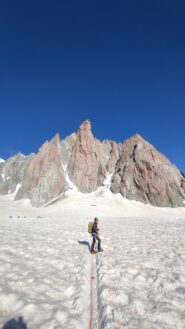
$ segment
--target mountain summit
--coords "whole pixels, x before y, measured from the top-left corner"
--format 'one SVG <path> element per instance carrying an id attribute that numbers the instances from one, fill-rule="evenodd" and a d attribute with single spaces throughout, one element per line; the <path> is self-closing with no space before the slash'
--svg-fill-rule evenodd
<path id="1" fill-rule="evenodd" d="M 74 189 L 84 193 L 88 193 L 94 191 L 99 187 L 104 185 L 108 186 L 113 193 L 121 193 L 125 198 L 151 204 L 157 206 L 166 206 L 171 207 L 182 206 L 185 199 L 185 179 L 181 172 L 163 155 L 159 152 L 149 143 L 143 139 L 140 135 L 136 134 L 121 144 L 107 140 L 101 142 L 92 135 L 90 120 L 86 120 L 80 126 L 77 132 L 61 140 L 58 134 L 50 141 L 47 141 L 42 145 L 37 154 L 32 154 L 26 157 L 19 154 L 5 161 L 0 163 L 0 194 L 15 193 L 15 200 L 27 198 L 31 201 L 32 205 L 38 207 L 50 201 L 70 189 Z"/>

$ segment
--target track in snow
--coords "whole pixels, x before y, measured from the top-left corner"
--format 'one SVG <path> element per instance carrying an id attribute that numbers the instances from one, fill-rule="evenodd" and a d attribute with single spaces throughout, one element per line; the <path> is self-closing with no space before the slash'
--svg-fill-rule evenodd
<path id="1" fill-rule="evenodd" d="M 97 297 L 98 293 L 97 281 L 97 277 L 96 260 L 96 255 L 92 256 L 91 257 L 91 263 L 90 282 L 90 312 L 89 325 L 89 329 L 98 329 L 98 301 Z"/>

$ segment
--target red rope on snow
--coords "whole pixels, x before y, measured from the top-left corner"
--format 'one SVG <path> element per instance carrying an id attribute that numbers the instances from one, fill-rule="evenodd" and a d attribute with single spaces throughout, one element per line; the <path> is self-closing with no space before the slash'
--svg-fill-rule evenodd
<path id="1" fill-rule="evenodd" d="M 89 325 L 89 329 L 92 329 L 93 327 L 92 328 L 93 324 L 93 281 L 95 278 L 93 275 L 93 261 L 92 263 L 91 271 L 90 282 L 90 318 Z"/>

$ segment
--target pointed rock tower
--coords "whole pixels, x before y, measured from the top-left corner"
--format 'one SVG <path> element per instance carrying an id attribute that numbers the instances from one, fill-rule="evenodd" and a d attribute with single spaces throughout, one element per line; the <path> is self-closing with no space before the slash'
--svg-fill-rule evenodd
<path id="1" fill-rule="evenodd" d="M 72 182 L 77 186 L 80 191 L 85 192 L 90 192 L 96 190 L 96 188 L 102 184 L 104 177 L 102 172 L 101 161 L 101 143 L 93 137 L 91 130 L 91 124 L 89 120 L 86 120 L 80 127 L 78 131 L 77 130 L 76 142 L 73 147 L 71 156 L 68 167 L 69 176 Z"/>

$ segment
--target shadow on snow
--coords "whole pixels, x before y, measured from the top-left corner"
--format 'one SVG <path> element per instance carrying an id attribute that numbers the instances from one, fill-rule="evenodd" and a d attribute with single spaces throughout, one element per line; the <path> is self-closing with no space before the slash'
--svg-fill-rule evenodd
<path id="1" fill-rule="evenodd" d="M 90 252 L 90 245 L 88 241 L 78 241 L 79 244 L 87 246 Z"/>
<path id="2" fill-rule="evenodd" d="M 25 322 L 24 321 L 23 317 L 18 317 L 18 319 L 14 319 L 16 318 L 7 321 L 2 328 L 3 329 L 28 329 L 28 328 Z"/>

